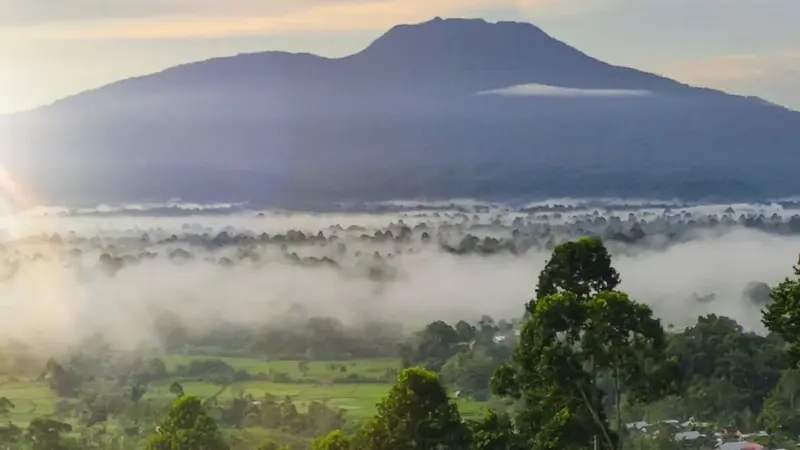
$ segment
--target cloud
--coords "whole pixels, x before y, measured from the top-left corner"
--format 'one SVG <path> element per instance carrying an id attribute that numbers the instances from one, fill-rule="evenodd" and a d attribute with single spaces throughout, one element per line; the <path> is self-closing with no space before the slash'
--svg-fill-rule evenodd
<path id="1" fill-rule="evenodd" d="M 583 89 L 569 88 L 537 84 L 526 84 L 482 92 L 477 95 L 525 96 L 556 97 L 638 97 L 651 95 L 651 92 L 644 90 L 602 89 Z"/>
<path id="2" fill-rule="evenodd" d="M 800 110 L 800 53 L 794 52 L 765 54 L 740 54 L 718 55 L 703 59 L 681 61 L 664 68 L 663 74 L 691 84 L 713 87 L 741 94 L 758 96 L 783 105 Z"/>
<path id="3" fill-rule="evenodd" d="M 46 22 L 14 24 L 0 28 L 0 40 L 27 39 L 160 39 L 264 35 L 295 32 L 328 32 L 381 30 L 400 23 L 419 22 L 440 15 L 472 16 L 488 9 L 503 8 L 522 11 L 554 9 L 558 3 L 554 0 L 432 0 L 316 1 L 300 2 L 301 7 L 285 7 L 289 2 L 269 2 L 283 7 L 263 8 L 254 3 L 240 0 L 227 7 L 212 7 L 207 4 L 205 8 L 154 9 L 154 14 L 147 17 L 141 9 L 130 15 L 113 14 L 105 17 L 60 19 L 54 16 Z M 572 9 L 573 2 L 566 2 Z"/>

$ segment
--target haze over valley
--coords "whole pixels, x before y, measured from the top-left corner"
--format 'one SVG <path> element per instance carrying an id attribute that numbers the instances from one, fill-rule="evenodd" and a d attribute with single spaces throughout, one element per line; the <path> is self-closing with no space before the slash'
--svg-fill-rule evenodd
<path id="1" fill-rule="evenodd" d="M 366 320 L 395 322 L 408 332 L 424 325 L 431 318 L 474 321 L 485 315 L 518 320 L 554 245 L 589 233 L 604 237 L 622 276 L 622 289 L 651 306 L 665 322 L 680 327 L 690 325 L 698 315 L 712 312 L 735 318 L 751 330 L 764 330 L 756 313 L 768 302 L 769 288 L 787 276 L 800 248 L 800 209 L 795 205 L 677 205 L 581 202 L 532 204 L 520 207 L 476 202 L 448 202 L 440 204 L 391 203 L 371 206 L 374 211 L 327 213 L 252 210 L 236 205 L 217 205 L 207 209 L 181 204 L 74 210 L 44 208 L 3 218 L 2 337 L 25 342 L 49 352 L 66 350 L 99 332 L 124 349 L 162 345 L 156 325 L 161 314 L 177 315 L 187 327 L 206 330 L 232 323 L 246 327 L 286 320 L 286 315 L 333 317 L 352 327 Z"/>

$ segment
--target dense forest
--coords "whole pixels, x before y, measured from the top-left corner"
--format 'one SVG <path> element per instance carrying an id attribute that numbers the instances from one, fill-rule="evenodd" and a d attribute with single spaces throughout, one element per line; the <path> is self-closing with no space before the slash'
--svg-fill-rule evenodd
<path id="1" fill-rule="evenodd" d="M 761 320 L 768 333 L 751 332 L 727 316 L 701 315 L 693 325 L 682 330 L 661 322 L 650 307 L 617 290 L 622 276 L 614 267 L 609 253 L 601 239 L 587 237 L 556 244 L 520 317 L 497 320 L 487 315 L 475 323 L 434 321 L 409 336 L 390 321 L 366 321 L 355 327 L 298 307 L 281 321 L 256 326 L 228 323 L 200 331 L 186 327 L 179 316 L 160 315 L 156 328 L 165 348 L 159 355 L 148 349 L 116 350 L 98 333 L 64 356 L 47 358 L 20 342 L 7 342 L 2 351 L 3 385 L 42 383 L 57 400 L 52 411 L 40 415 L 35 399 L 0 397 L 0 413 L 8 422 L 0 428 L 0 449 L 276 449 L 312 448 L 316 450 L 377 449 L 654 449 L 709 448 L 753 442 L 773 449 L 793 447 L 800 439 L 800 419 L 794 404 L 800 385 L 800 261 L 794 276 L 768 289 Z M 255 394 L 239 387 L 258 382 L 266 386 L 387 386 L 372 415 L 357 417 L 323 399 L 299 402 L 291 395 Z M 231 362 L 242 359 L 291 361 L 285 368 L 258 372 Z M 388 363 L 359 370 L 360 363 L 382 359 Z M 199 383 L 206 387 L 204 392 L 188 392 Z"/>

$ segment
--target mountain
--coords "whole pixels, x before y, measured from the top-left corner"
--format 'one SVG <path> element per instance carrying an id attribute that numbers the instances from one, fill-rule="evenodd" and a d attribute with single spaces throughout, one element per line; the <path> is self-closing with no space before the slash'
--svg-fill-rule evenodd
<path id="1" fill-rule="evenodd" d="M 682 84 L 660 76 L 599 61 L 525 23 L 438 18 L 422 24 L 396 26 L 359 53 L 339 59 L 275 52 L 237 55 L 178 66 L 150 75 L 128 79 L 58 101 L 51 105 L 0 119 L 5 151 L 0 161 L 44 201 L 61 204 L 158 200 L 178 197 L 193 201 L 251 201 L 290 207 L 340 201 L 469 197 L 501 199 L 567 196 L 598 196 L 742 200 L 793 195 L 800 191 L 800 147 L 800 113 L 764 101 Z"/>

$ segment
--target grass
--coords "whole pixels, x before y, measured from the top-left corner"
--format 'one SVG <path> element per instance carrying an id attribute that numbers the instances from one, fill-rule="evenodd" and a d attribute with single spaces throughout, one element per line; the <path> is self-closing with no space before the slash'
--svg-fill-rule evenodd
<path id="1" fill-rule="evenodd" d="M 46 383 L 23 379 L 10 381 L 7 377 L 0 380 L 0 397 L 7 397 L 16 407 L 11 410 L 6 418 L 16 423 L 27 423 L 36 417 L 49 415 L 53 414 L 56 399 Z"/>
<path id="2" fill-rule="evenodd" d="M 186 381 L 181 383 L 186 393 L 206 398 L 219 393 L 219 399 L 228 399 L 240 392 L 258 397 L 268 394 L 278 397 L 290 396 L 301 411 L 312 401 L 325 401 L 328 405 L 346 410 L 348 418 L 355 420 L 365 419 L 375 414 L 377 405 L 388 393 L 391 383 L 318 384 L 306 383 L 277 383 L 262 381 L 246 381 L 233 384 L 224 389 L 219 385 L 198 381 Z M 26 424 L 35 417 L 53 415 L 56 398 L 46 383 L 29 380 L 11 380 L 0 378 L 0 397 L 6 397 L 16 405 L 7 418 L 18 424 Z M 309 363 L 309 370 L 305 378 L 317 380 L 324 383 L 353 374 L 365 377 L 380 377 L 385 375 L 387 369 L 399 369 L 399 360 L 390 358 L 328 362 L 324 361 L 313 361 Z M 238 370 L 245 370 L 251 374 L 268 373 L 270 369 L 285 373 L 296 380 L 304 378 L 298 367 L 298 361 L 268 361 L 236 357 L 220 358 Z M 474 418 L 483 414 L 485 404 L 466 399 L 457 399 L 459 408 L 465 418 Z M 145 398 L 157 399 L 172 398 L 169 387 L 174 380 L 167 380 L 149 385 Z M 185 356 L 176 355 L 163 358 L 170 372 L 179 365 L 185 365 L 194 360 L 215 359 L 211 356 Z M 330 364 L 345 365 L 348 370 L 344 373 L 330 369 Z"/>
<path id="3" fill-rule="evenodd" d="M 187 365 L 193 361 L 199 361 L 213 359 L 221 359 L 236 370 L 243 370 L 253 375 L 261 373 L 267 373 L 271 370 L 288 374 L 293 379 L 307 378 L 325 382 L 344 377 L 351 373 L 367 377 L 380 377 L 385 375 L 386 371 L 400 368 L 400 360 L 393 358 L 367 359 L 357 359 L 346 361 L 310 361 L 308 365 L 308 371 L 305 375 L 299 370 L 298 361 L 282 360 L 273 360 L 269 361 L 252 358 L 238 357 L 228 357 L 216 358 L 212 356 L 191 356 L 171 355 L 163 358 L 168 371 L 172 372 L 180 365 Z M 345 365 L 348 371 L 331 370 L 331 364 L 338 366 Z"/>
<path id="4" fill-rule="evenodd" d="M 341 408 L 347 411 L 347 417 L 356 420 L 368 418 L 375 414 L 377 405 L 388 393 L 392 385 L 388 383 L 378 384 L 338 384 L 329 386 L 300 384 L 289 384 L 254 381 L 234 383 L 223 391 L 218 397 L 222 400 L 229 399 L 239 392 L 252 395 L 257 398 L 267 394 L 281 398 L 288 395 L 301 411 L 311 402 L 318 401 L 326 402 L 329 406 Z M 200 382 L 187 382 L 182 384 L 184 391 L 188 394 L 204 397 L 208 397 L 220 391 L 222 387 L 210 383 Z M 462 414 L 466 418 L 476 418 L 482 415 L 486 408 L 485 404 L 469 399 L 457 399 L 456 401 Z M 171 395 L 168 391 L 169 383 L 163 383 L 153 387 L 148 394 L 158 396 Z"/>
<path id="5" fill-rule="evenodd" d="M 252 444 L 269 441 L 273 441 L 282 445 L 288 445 L 300 448 L 308 448 L 312 440 L 311 439 L 298 436 L 276 430 L 272 430 L 261 428 L 246 428 L 241 430 L 223 430 L 226 439 L 231 445 L 232 450 L 246 449 L 250 450 L 254 448 Z"/>

